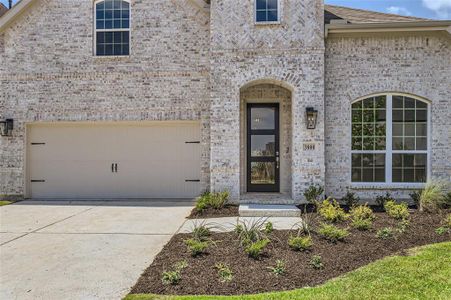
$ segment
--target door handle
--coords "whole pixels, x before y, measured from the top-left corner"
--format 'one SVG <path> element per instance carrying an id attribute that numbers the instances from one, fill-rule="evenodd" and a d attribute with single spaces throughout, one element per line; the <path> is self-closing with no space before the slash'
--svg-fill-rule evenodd
<path id="1" fill-rule="evenodd" d="M 278 156 L 276 158 L 276 168 L 279 169 L 280 165 L 280 160 Z"/>
<path id="2" fill-rule="evenodd" d="M 111 168 L 111 172 L 114 173 L 114 163 L 112 163 Z"/>
<path id="3" fill-rule="evenodd" d="M 115 171 L 117 174 L 118 170 L 118 165 L 116 162 L 115 167 Z"/>

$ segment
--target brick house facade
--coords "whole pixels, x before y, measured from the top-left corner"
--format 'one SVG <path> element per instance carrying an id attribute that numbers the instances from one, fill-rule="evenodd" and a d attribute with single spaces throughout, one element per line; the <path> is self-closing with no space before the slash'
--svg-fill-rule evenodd
<path id="1" fill-rule="evenodd" d="M 85 126 L 74 134 L 79 143 L 70 147 L 81 147 L 74 153 L 81 153 L 86 146 L 84 138 L 99 125 L 109 124 L 120 130 L 143 126 L 166 132 L 167 126 L 176 126 L 182 133 L 185 122 L 193 122 L 199 125 L 199 140 L 191 141 L 180 133 L 181 148 L 196 143 L 199 166 L 184 166 L 171 162 L 163 177 L 186 172 L 174 186 L 181 193 L 170 194 L 171 184 L 166 180 L 151 189 L 136 194 L 136 181 L 132 170 L 120 181 L 135 181 L 125 184 L 120 198 L 190 197 L 204 190 L 229 191 L 234 202 L 298 203 L 303 200 L 303 191 L 313 183 L 325 186 L 325 194 L 340 198 L 350 189 L 365 200 L 388 190 L 400 198 L 406 198 L 411 190 L 420 188 L 426 180 L 451 180 L 451 78 L 450 22 L 425 20 L 323 5 L 323 0 L 234 1 L 228 0 L 198 0 L 116 1 L 124 4 L 130 41 L 127 55 L 99 55 L 99 16 L 96 12 L 104 1 L 22 0 L 7 14 L 0 19 L 0 119 L 14 119 L 14 128 L 10 135 L 0 137 L 0 195 L 5 198 L 115 198 L 99 189 L 91 194 L 68 192 L 69 188 L 83 189 L 82 170 L 77 177 L 64 177 L 77 166 L 93 160 L 94 154 L 87 153 L 85 158 L 72 159 L 69 153 L 59 160 L 43 156 L 47 152 L 55 156 L 63 145 L 35 150 L 36 146 L 51 147 L 50 140 L 42 142 L 52 131 L 42 132 L 40 144 L 34 140 L 40 126 Z M 277 106 L 277 132 L 250 128 L 261 118 L 253 118 L 251 104 L 276 104 L 262 109 L 263 118 Z M 155 160 L 165 161 L 171 148 L 142 155 L 141 165 L 155 166 Z M 307 107 L 318 111 L 315 129 L 306 129 Z M 249 192 L 251 184 L 258 193 L 259 184 L 278 195 L 265 200 L 266 194 L 255 197 Z M 48 164 L 54 166 L 60 185 L 72 185 L 55 193 Z M 139 148 L 153 149 L 150 140 L 145 146 L 133 140 L 122 156 Z M 360 110 L 365 114 L 370 110 L 374 117 L 360 122 L 352 119 Z M 354 147 L 358 137 L 372 146 Z M 359 100 L 370 102 L 376 107 L 353 105 Z M 398 109 L 404 115 L 401 121 L 392 119 Z M 171 147 L 175 137 L 161 143 L 161 147 Z M 126 159 L 120 163 L 119 172 L 127 171 Z M 70 168 L 64 168 L 65 160 L 78 161 Z M 155 176 L 143 168 L 139 176 Z M 411 111 L 418 116 L 411 120 L 407 116 Z M 352 130 L 364 128 L 372 134 Z M 406 134 L 412 126 L 416 128 L 413 134 Z M 72 133 L 60 129 L 63 137 Z M 98 142 L 93 149 L 99 150 L 102 143 Z M 382 125 L 383 135 L 375 132 Z M 419 117 L 423 112 L 428 114 L 424 120 Z M 400 139 L 402 148 L 393 145 Z M 397 127 L 402 128 L 402 134 L 395 133 Z M 374 115 L 381 112 L 385 117 L 380 118 Z M 263 16 L 276 19 L 259 20 Z M 398 102 L 405 106 L 395 107 Z"/>

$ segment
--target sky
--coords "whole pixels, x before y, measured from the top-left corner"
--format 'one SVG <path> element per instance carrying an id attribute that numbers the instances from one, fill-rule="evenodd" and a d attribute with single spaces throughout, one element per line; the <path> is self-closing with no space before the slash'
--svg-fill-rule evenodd
<path id="1" fill-rule="evenodd" d="M 338 5 L 350 7 L 377 11 L 382 12 L 390 13 L 434 19 L 451 19 L 451 0 L 325 0 L 326 4 Z M 0 0 L 3 4 L 7 5 L 8 1 L 6 0 Z M 14 3 L 18 1 L 15 0 Z"/>

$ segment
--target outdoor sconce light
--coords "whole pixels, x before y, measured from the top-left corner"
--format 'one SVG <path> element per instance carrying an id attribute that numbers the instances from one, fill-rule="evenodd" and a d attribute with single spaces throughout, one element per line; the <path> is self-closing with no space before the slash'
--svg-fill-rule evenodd
<path id="1" fill-rule="evenodd" d="M 3 136 L 10 136 L 12 135 L 13 125 L 13 119 L 7 119 L 3 121 L 0 121 L 0 135 Z"/>
<path id="2" fill-rule="evenodd" d="M 306 115 L 307 129 L 316 129 L 318 111 L 316 110 L 312 107 L 307 107 L 306 110 Z"/>

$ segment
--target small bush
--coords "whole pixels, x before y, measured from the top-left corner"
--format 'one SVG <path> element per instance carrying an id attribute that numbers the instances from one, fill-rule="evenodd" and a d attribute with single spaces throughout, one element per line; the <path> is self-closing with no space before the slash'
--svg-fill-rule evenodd
<path id="1" fill-rule="evenodd" d="M 394 201 L 394 199 L 391 195 L 391 194 L 387 192 L 386 194 L 382 196 L 382 195 L 376 197 L 376 204 L 381 207 L 384 207 L 385 203 L 389 201 Z"/>
<path id="2" fill-rule="evenodd" d="M 318 255 L 313 255 L 310 264 L 314 269 L 323 269 L 324 267 L 323 263 L 322 262 L 322 257 Z"/>
<path id="3" fill-rule="evenodd" d="M 211 230 L 212 226 L 211 226 L 204 221 L 200 223 L 196 222 L 193 225 L 191 230 L 192 232 L 193 238 L 199 241 L 204 241 L 208 239 L 208 238 L 211 234 Z"/>
<path id="4" fill-rule="evenodd" d="M 326 220 L 331 222 L 335 222 L 344 221 L 347 217 L 347 216 L 344 210 L 340 207 L 339 203 L 335 200 L 330 201 L 328 200 L 324 200 L 320 205 L 319 210 L 319 214 Z"/>
<path id="5" fill-rule="evenodd" d="M 209 204 L 213 209 L 219 209 L 223 208 L 226 204 L 228 200 L 229 196 L 229 192 L 225 191 L 223 192 L 217 193 L 213 193 L 210 195 L 210 199 Z"/>
<path id="6" fill-rule="evenodd" d="M 312 185 L 307 189 L 305 190 L 303 194 L 307 201 L 308 202 L 311 204 L 315 205 L 316 208 L 320 202 L 321 197 L 324 192 L 324 188 L 319 185 Z"/>
<path id="7" fill-rule="evenodd" d="M 353 227 L 357 229 L 362 231 L 367 230 L 369 230 L 372 226 L 372 221 L 369 219 L 354 219 L 351 224 Z"/>
<path id="8" fill-rule="evenodd" d="M 272 233 L 274 229 L 273 226 L 272 222 L 267 222 L 265 225 L 265 226 L 264 230 L 266 234 L 268 234 Z"/>
<path id="9" fill-rule="evenodd" d="M 270 240 L 266 238 L 249 244 L 248 244 L 246 248 L 245 247 L 245 252 L 251 257 L 255 259 L 258 259 L 261 255 L 263 253 L 264 249 L 268 244 L 270 241 Z"/>
<path id="10" fill-rule="evenodd" d="M 350 211 L 350 215 L 351 219 L 367 219 L 371 220 L 371 221 L 375 219 L 375 216 L 371 208 L 366 204 L 365 205 L 361 205 L 353 207 Z"/>
<path id="11" fill-rule="evenodd" d="M 388 239 L 394 237 L 394 231 L 393 229 L 389 227 L 386 227 L 379 230 L 378 229 L 377 235 L 376 233 L 377 238 L 384 239 Z"/>
<path id="12" fill-rule="evenodd" d="M 438 228 L 434 231 L 439 235 L 443 235 L 447 233 L 448 233 L 449 229 L 445 227 L 444 228 L 443 226 Z"/>
<path id="13" fill-rule="evenodd" d="M 229 266 L 227 264 L 223 263 L 217 263 L 216 262 L 215 267 L 218 271 L 218 273 L 221 282 L 228 282 L 232 281 L 233 277 L 233 273 Z"/>
<path id="14" fill-rule="evenodd" d="M 195 206 L 197 211 L 201 212 L 208 208 L 208 195 L 201 195 L 203 196 L 199 197 L 197 201 Z"/>
<path id="15" fill-rule="evenodd" d="M 351 192 L 348 190 L 346 194 L 341 200 L 344 204 L 350 207 L 352 207 L 358 204 L 360 200 L 360 199 L 355 193 Z"/>
<path id="16" fill-rule="evenodd" d="M 249 221 L 239 221 L 235 227 L 235 233 L 237 234 L 240 241 L 241 245 L 245 246 L 248 244 L 253 243 L 266 238 L 265 227 L 266 222 L 267 224 L 267 218 L 260 218 L 258 219 L 252 219 Z"/>
<path id="17" fill-rule="evenodd" d="M 191 256 L 195 257 L 201 254 L 205 253 L 206 250 L 210 244 L 210 242 L 206 241 L 201 241 L 194 239 L 187 239 L 189 240 L 185 240 L 185 245 L 186 243 L 189 253 L 190 251 Z"/>
<path id="18" fill-rule="evenodd" d="M 207 192 L 201 195 L 198 199 L 196 203 L 196 210 L 200 212 L 208 208 L 219 209 L 223 208 L 226 204 L 228 200 L 229 196 L 229 194 L 226 190 L 225 192 L 215 193 L 211 193 Z"/>
<path id="19" fill-rule="evenodd" d="M 333 225 L 324 223 L 320 225 L 319 234 L 323 236 L 325 239 L 331 242 L 336 243 L 337 241 L 341 241 L 350 234 L 349 233 L 346 229 L 341 229 Z"/>
<path id="20" fill-rule="evenodd" d="M 403 219 L 397 224 L 396 231 L 401 234 L 402 234 L 406 232 L 410 225 L 410 221 L 407 219 Z"/>
<path id="21" fill-rule="evenodd" d="M 300 221 L 296 223 L 292 226 L 291 230 L 297 230 L 297 236 L 299 236 L 302 234 L 310 235 L 314 230 L 314 224 L 316 224 L 316 219 L 318 218 L 318 214 L 314 213 L 308 213 L 306 212 L 306 208 L 304 206 L 304 211 L 301 215 L 301 221 Z"/>
<path id="22" fill-rule="evenodd" d="M 281 260 L 276 260 L 276 265 L 273 267 L 268 267 L 268 268 L 271 272 L 277 276 L 283 275 L 285 272 L 285 261 Z"/>
<path id="23" fill-rule="evenodd" d="M 162 280 L 163 284 L 167 285 L 169 284 L 174 285 L 176 285 L 180 282 L 181 278 L 181 274 L 182 270 L 186 268 L 188 265 L 186 261 L 182 261 L 177 263 L 173 265 L 173 270 L 169 271 L 164 271 L 162 274 Z"/>
<path id="24" fill-rule="evenodd" d="M 404 219 L 408 219 L 410 214 L 409 213 L 407 204 L 403 202 L 403 203 L 398 204 L 394 201 L 387 201 L 384 205 L 385 210 L 389 216 L 398 220 Z"/>
<path id="25" fill-rule="evenodd" d="M 290 236 L 288 243 L 290 247 L 291 248 L 296 251 L 301 251 L 308 250 L 313 246 L 313 242 L 311 237 L 309 236 L 303 236 L 305 237 L 297 236 Z"/>
<path id="26" fill-rule="evenodd" d="M 451 213 L 447 214 L 447 215 L 444 221 L 444 226 L 448 228 L 449 229 L 451 229 Z"/>
<path id="27" fill-rule="evenodd" d="M 446 190 L 447 188 L 447 184 L 440 182 L 428 182 L 425 187 L 421 194 L 419 202 L 420 204 L 420 211 L 433 212 L 437 210 L 446 206 L 447 198 Z"/>

